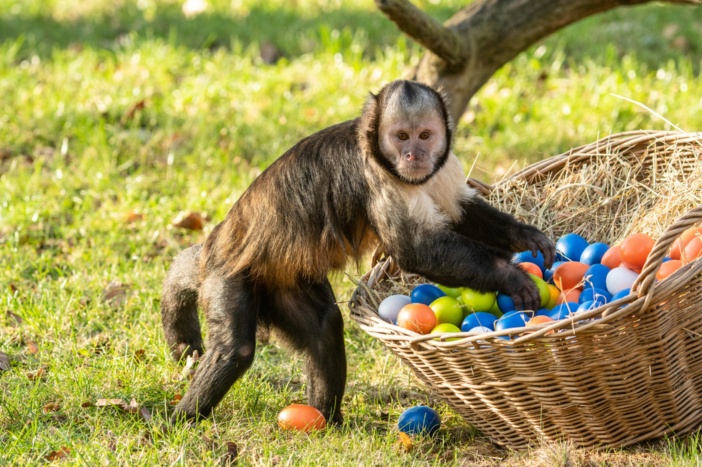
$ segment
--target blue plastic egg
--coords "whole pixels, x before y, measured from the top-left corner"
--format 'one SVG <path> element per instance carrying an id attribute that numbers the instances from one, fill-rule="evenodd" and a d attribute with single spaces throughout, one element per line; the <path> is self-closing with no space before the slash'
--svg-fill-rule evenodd
<path id="1" fill-rule="evenodd" d="M 577 261 L 581 258 L 582 253 L 588 245 L 588 243 L 586 239 L 579 235 L 574 233 L 570 233 L 559 238 L 556 243 L 556 252 L 561 257 L 573 261 Z"/>
<path id="2" fill-rule="evenodd" d="M 591 265 L 600 263 L 602 258 L 605 253 L 609 248 L 609 245 L 601 242 L 596 242 L 591 244 L 590 244 L 585 248 L 581 254 L 579 261 L 585 264 Z"/>
<path id="3" fill-rule="evenodd" d="M 594 264 L 589 267 L 586 271 L 583 278 L 586 287 L 589 286 L 596 288 L 602 289 L 606 290 L 606 278 L 610 270 L 607 266 L 600 264 Z"/>
<path id="4" fill-rule="evenodd" d="M 495 331 L 502 331 L 508 329 L 525 327 L 530 318 L 530 316 L 523 312 L 514 310 L 516 311 L 509 312 L 504 315 L 496 322 L 495 327 Z M 505 339 L 509 339 L 509 336 L 505 335 L 506 336 L 499 336 L 500 338 Z"/>
<path id="5" fill-rule="evenodd" d="M 472 334 L 482 334 L 494 331 L 495 330 L 485 326 L 477 326 L 467 331 L 468 332 Z"/>
<path id="6" fill-rule="evenodd" d="M 415 406 L 404 411 L 398 419 L 398 429 L 402 432 L 413 435 L 420 434 L 434 434 L 440 427 L 441 423 L 439 415 L 436 411 L 426 406 Z"/>
<path id="7" fill-rule="evenodd" d="M 507 313 L 516 310 L 515 304 L 514 303 L 510 296 L 502 293 L 498 293 L 496 297 L 497 306 L 502 313 Z"/>
<path id="8" fill-rule="evenodd" d="M 489 328 L 490 330 L 494 330 L 494 323 L 497 318 L 493 314 L 486 312 L 476 312 L 468 315 L 463 321 L 461 325 L 461 329 L 463 332 L 467 332 L 476 327 L 481 326 Z"/>
<path id="9" fill-rule="evenodd" d="M 621 290 L 612 296 L 610 301 L 614 301 L 625 297 L 629 295 L 631 292 L 630 288 L 626 288 Z"/>
<path id="10" fill-rule="evenodd" d="M 378 308 L 378 313 L 380 318 L 390 323 L 396 323 L 398 314 L 401 308 L 412 302 L 411 301 L 410 297 L 406 295 L 392 295 L 385 298 L 380 304 Z"/>
<path id="11" fill-rule="evenodd" d="M 579 297 L 579 304 L 588 301 L 597 300 L 598 302 L 607 303 L 611 300 L 612 295 L 608 291 L 603 289 L 590 287 L 584 288 Z"/>
<path id="12" fill-rule="evenodd" d="M 546 308 L 542 308 L 538 310 L 537 310 L 534 316 L 549 316 L 551 310 Z"/>
<path id="13" fill-rule="evenodd" d="M 557 267 L 568 261 L 556 261 L 551 265 L 553 266 L 549 269 L 544 270 L 544 278 L 543 276 L 544 281 L 554 284 L 553 283 L 552 279 L 554 271 L 558 268 Z"/>
<path id="14" fill-rule="evenodd" d="M 575 313 L 579 305 L 578 303 L 572 302 L 567 302 L 560 304 L 553 308 L 548 316 L 555 320 L 560 320 L 566 318 L 572 314 Z"/>
<path id="15" fill-rule="evenodd" d="M 544 259 L 543 255 L 541 251 L 537 251 L 537 256 L 535 257 L 533 256 L 531 251 L 524 251 L 522 252 L 516 253 L 513 257 L 512 261 L 515 263 L 527 262 L 536 264 L 543 272 L 545 268 Z"/>
<path id="16" fill-rule="evenodd" d="M 429 305 L 435 300 L 446 295 L 443 291 L 436 286 L 432 284 L 420 284 L 413 288 L 410 294 L 410 298 L 412 303 L 422 303 L 426 305 Z"/>

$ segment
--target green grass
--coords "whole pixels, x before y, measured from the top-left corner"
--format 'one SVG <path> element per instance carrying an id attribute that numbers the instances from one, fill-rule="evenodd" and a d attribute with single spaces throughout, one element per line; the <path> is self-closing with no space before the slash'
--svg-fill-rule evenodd
<path id="1" fill-rule="evenodd" d="M 310 436 L 280 432 L 274 423 L 281 407 L 304 399 L 304 360 L 272 344 L 260 344 L 254 368 L 229 393 L 211 420 L 162 432 L 160 422 L 174 397 L 188 387 L 179 367 L 170 361 L 161 331 L 158 309 L 161 281 L 173 255 L 187 246 L 201 241 L 256 175 L 295 141 L 328 125 L 356 116 L 368 91 L 375 91 L 416 63 L 422 51 L 403 36 L 367 1 L 211 1 L 207 12 L 187 20 L 176 1 L 0 1 L 0 312 L 0 351 L 12 357 L 12 369 L 0 374 L 0 465 L 39 464 L 60 447 L 67 447 L 69 465 L 213 465 L 226 453 L 225 441 L 236 443 L 242 465 L 437 465 L 479 462 L 529 463 L 539 461 L 539 453 L 516 454 L 497 449 L 428 392 L 392 354 L 347 318 L 346 339 L 350 372 L 344 408 L 348 420 L 343 427 Z M 508 171 L 614 132 L 643 128 L 666 129 L 667 123 L 612 94 L 639 101 L 686 130 L 702 128 L 700 8 L 648 6 L 590 18 L 538 44 L 501 70 L 474 99 L 458 127 L 455 151 L 474 176 L 490 182 Z M 419 439 L 409 454 L 399 447 L 394 425 L 402 410 L 421 401 L 440 410 L 445 424 L 436 439 Z M 602 456 L 602 463 L 649 455 L 675 465 L 692 465 L 702 452 L 698 437 L 658 442 Z M 102 398 L 135 399 L 154 415 L 152 423 L 113 407 L 81 407 Z M 180 210 L 208 213 L 206 233 L 178 230 L 170 225 Z M 417 2 L 439 18 L 447 18 L 462 2 Z M 112 280 L 127 286 L 122 304 L 110 305 L 102 296 Z M 285 57 L 271 66 L 258 55 L 261 43 L 273 43 Z M 341 274 L 333 279 L 339 301 L 348 301 L 354 285 Z M 44 379 L 30 380 L 28 373 L 44 367 Z M 58 412 L 43 413 L 51 402 L 58 404 Z M 31 352 L 29 342 L 37 343 L 38 353 Z M 129 222 L 133 211 L 144 217 Z M 19 325 L 6 310 L 22 318 Z"/>

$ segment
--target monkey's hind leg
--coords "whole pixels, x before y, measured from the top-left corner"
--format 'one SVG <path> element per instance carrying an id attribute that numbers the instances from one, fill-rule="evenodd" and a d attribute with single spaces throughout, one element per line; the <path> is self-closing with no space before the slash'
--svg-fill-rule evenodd
<path id="1" fill-rule="evenodd" d="M 203 349 L 200 325 L 198 317 L 198 279 L 201 245 L 196 245 L 181 252 L 174 260 L 164 282 L 161 303 L 161 314 L 163 327 L 166 340 L 171 350 L 173 358 L 178 361 L 185 356 L 190 356 L 196 351 L 202 356 Z"/>
<path id="2" fill-rule="evenodd" d="M 343 319 L 334 297 L 333 291 L 327 279 L 321 282 L 300 284 L 297 289 L 290 289 L 283 291 L 277 291 L 271 299 L 275 303 L 270 307 L 262 306 L 262 313 L 268 314 L 264 319 L 271 322 L 278 332 L 297 350 L 305 352 L 307 356 L 307 369 L 308 380 L 307 391 L 308 403 L 321 411 L 328 422 L 340 425 L 343 421 L 341 405 L 345 389 L 347 371 L 343 330 Z"/>
<path id="3" fill-rule="evenodd" d="M 253 364 L 258 314 L 258 301 L 250 283 L 240 277 L 224 277 L 211 275 L 201 283 L 200 291 L 202 304 L 205 310 L 208 328 L 207 351 L 199 364 L 188 391 L 176 407 L 173 419 L 184 416 L 188 419 L 207 416 L 226 394 L 230 388 L 245 372 Z"/>

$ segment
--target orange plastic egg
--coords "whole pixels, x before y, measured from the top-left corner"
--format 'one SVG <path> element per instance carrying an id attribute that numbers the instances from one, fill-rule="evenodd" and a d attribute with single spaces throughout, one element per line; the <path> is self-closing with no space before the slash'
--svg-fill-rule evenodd
<path id="1" fill-rule="evenodd" d="M 578 303 L 581 292 L 581 290 L 577 288 L 567 289 L 562 291 L 558 296 L 556 300 L 556 305 L 570 302 L 574 303 Z"/>
<path id="2" fill-rule="evenodd" d="M 659 269 L 656 273 L 656 279 L 660 280 L 664 279 L 670 275 L 678 269 L 683 265 L 682 261 L 673 259 L 662 263 Z"/>
<path id="3" fill-rule="evenodd" d="M 618 267 L 621 265 L 620 250 L 620 245 L 616 245 L 609 248 L 604 254 L 601 260 L 601 264 L 610 268 L 610 270 Z"/>
<path id="4" fill-rule="evenodd" d="M 682 252 L 687 245 L 693 238 L 698 237 L 702 237 L 702 227 L 693 227 L 684 231 L 675 241 L 671 247 L 669 255 L 672 259 L 681 259 Z"/>
<path id="5" fill-rule="evenodd" d="M 582 281 L 585 273 L 590 266 L 583 263 L 573 261 L 564 263 L 557 267 L 553 274 L 553 282 L 561 291 L 576 288 L 582 289 L 583 286 Z"/>
<path id="6" fill-rule="evenodd" d="M 620 245 L 620 256 L 622 265 L 635 272 L 640 272 L 653 247 L 655 242 L 649 235 L 642 233 L 636 233 L 627 237 Z"/>
<path id="7" fill-rule="evenodd" d="M 435 328 L 437 324 L 436 316 L 433 310 L 427 305 L 419 303 L 410 303 L 402 308 L 398 314 L 397 319 L 398 326 L 421 334 L 427 334 Z"/>
<path id="8" fill-rule="evenodd" d="M 535 264 L 530 262 L 522 262 L 517 264 L 520 268 L 527 272 L 527 273 L 532 274 L 542 279 L 543 279 L 543 273 L 538 265 Z"/>
<path id="9" fill-rule="evenodd" d="M 326 427 L 326 420 L 322 413 L 317 409 L 311 406 L 302 404 L 292 404 L 282 409 L 278 416 L 278 423 L 279 427 L 285 430 L 294 430 L 308 432 L 314 430 L 320 430 Z"/>
<path id="10" fill-rule="evenodd" d="M 697 259 L 702 257 L 702 237 L 694 237 L 687 243 L 684 249 L 681 253 L 681 259 L 683 264 L 686 264 Z"/>
<path id="11" fill-rule="evenodd" d="M 549 323 L 554 321 L 553 319 L 547 316 L 543 315 L 539 315 L 532 317 L 526 324 L 527 328 L 529 326 L 533 326 L 545 323 Z"/>

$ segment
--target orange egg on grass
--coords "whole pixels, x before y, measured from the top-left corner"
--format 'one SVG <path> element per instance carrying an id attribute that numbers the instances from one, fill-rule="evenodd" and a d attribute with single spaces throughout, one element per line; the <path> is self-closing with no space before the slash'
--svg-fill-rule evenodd
<path id="1" fill-rule="evenodd" d="M 698 237 L 702 237 L 702 227 L 693 227 L 684 231 L 674 242 L 670 249 L 669 256 L 673 259 L 682 259 L 681 256 L 682 252 L 687 245 L 693 238 Z"/>
<path id="2" fill-rule="evenodd" d="M 649 235 L 642 233 L 636 233 L 627 237 L 620 245 L 620 256 L 622 265 L 631 270 L 636 272 L 640 272 L 644 265 L 655 243 L 653 239 Z"/>
<path id="3" fill-rule="evenodd" d="M 618 267 L 621 265 L 620 250 L 620 245 L 616 245 L 609 248 L 604 254 L 601 260 L 601 264 L 608 267 L 610 270 Z"/>
<path id="4" fill-rule="evenodd" d="M 656 273 L 656 280 L 663 280 L 669 276 L 683 265 L 682 261 L 672 259 L 663 263 L 662 263 L 659 269 Z"/>
<path id="5" fill-rule="evenodd" d="M 398 314 L 397 319 L 397 325 L 403 328 L 422 334 L 427 334 L 435 328 L 437 324 L 437 320 L 436 315 L 432 309 L 427 305 L 419 303 L 411 303 L 403 307 Z"/>
<path id="6" fill-rule="evenodd" d="M 311 406 L 302 404 L 291 404 L 283 409 L 279 414 L 278 419 L 278 423 L 279 427 L 285 430 L 294 430 L 308 432 L 314 430 L 320 430 L 326 427 L 326 420 L 322 413 L 317 409 Z"/>
<path id="7" fill-rule="evenodd" d="M 553 282 L 561 291 L 576 288 L 582 289 L 583 285 L 582 281 L 585 273 L 590 266 L 586 264 L 574 261 L 570 262 L 566 262 L 557 267 L 553 274 Z"/>
<path id="8" fill-rule="evenodd" d="M 693 237 L 687 244 L 684 249 L 681 253 L 681 261 L 686 264 L 695 260 L 702 257 L 702 237 Z"/>

